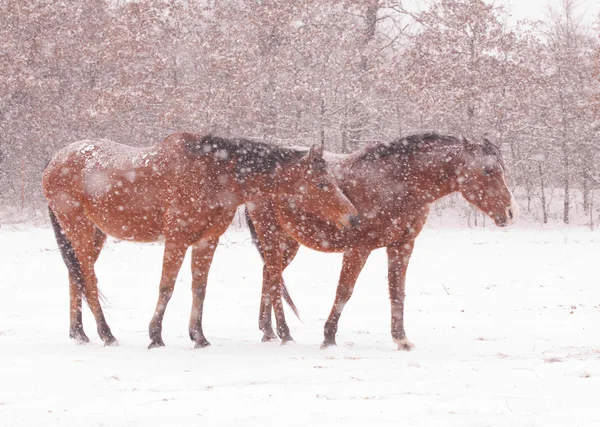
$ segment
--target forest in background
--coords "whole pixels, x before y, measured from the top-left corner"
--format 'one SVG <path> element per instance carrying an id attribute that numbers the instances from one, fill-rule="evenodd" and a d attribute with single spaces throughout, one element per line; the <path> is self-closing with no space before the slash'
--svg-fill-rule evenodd
<path id="1" fill-rule="evenodd" d="M 576 0 L 565 0 L 542 21 L 518 21 L 510 19 L 510 11 L 480 0 L 433 0 L 420 12 L 409 10 L 399 0 L 157 0 L 135 1 L 82 0 L 0 0 L 0 221 L 31 215 L 45 215 L 40 176 L 47 162 L 58 149 L 76 140 L 103 138 L 135 146 L 153 144 L 175 131 L 212 132 L 225 136 L 255 138 L 290 147 L 324 141 L 327 150 L 346 154 L 372 141 L 385 141 L 416 132 L 433 131 L 477 139 L 485 137 L 500 145 L 523 216 L 531 221 L 597 225 L 600 221 L 600 84 L 600 43 L 598 28 L 583 26 Z M 478 218 L 470 209 L 460 211 L 470 224 Z M 454 205 L 451 198 L 439 206 Z"/>

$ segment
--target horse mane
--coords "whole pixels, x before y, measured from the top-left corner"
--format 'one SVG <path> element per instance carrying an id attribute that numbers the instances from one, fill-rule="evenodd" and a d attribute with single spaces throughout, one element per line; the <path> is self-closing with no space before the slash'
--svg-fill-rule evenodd
<path id="1" fill-rule="evenodd" d="M 211 155 L 216 159 L 222 161 L 230 161 L 234 160 L 237 173 L 239 177 L 258 174 L 273 174 L 281 165 L 300 160 L 308 151 L 281 147 L 247 139 L 242 138 L 228 139 L 210 134 L 202 136 L 186 134 L 185 142 L 187 151 L 194 156 L 202 157 Z"/>
<path id="2" fill-rule="evenodd" d="M 372 161 L 392 156 L 407 156 L 414 153 L 427 151 L 442 146 L 446 147 L 459 145 L 462 142 L 457 138 L 452 136 L 442 135 L 435 133 L 422 133 L 398 138 L 390 142 L 377 142 L 367 145 L 362 151 L 358 153 L 354 160 Z"/>
<path id="3" fill-rule="evenodd" d="M 503 170 L 506 170 L 506 166 L 505 164 L 499 147 L 490 141 L 486 138 L 484 138 L 483 143 L 482 149 L 484 154 L 496 157 L 501 166 Z"/>

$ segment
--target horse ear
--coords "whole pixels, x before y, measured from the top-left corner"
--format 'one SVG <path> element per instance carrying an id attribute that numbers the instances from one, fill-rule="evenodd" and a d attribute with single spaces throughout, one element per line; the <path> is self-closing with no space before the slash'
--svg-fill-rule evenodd
<path id="1" fill-rule="evenodd" d="M 323 145 L 321 144 L 315 144 L 313 145 L 312 145 L 307 156 L 307 161 L 308 159 L 309 164 L 323 157 Z"/>
<path id="2" fill-rule="evenodd" d="M 308 153 L 306 157 L 308 164 L 312 163 L 314 161 L 315 157 L 315 145 L 312 145 L 310 148 Z"/>
<path id="3" fill-rule="evenodd" d="M 461 134 L 460 138 L 463 145 L 466 150 L 470 152 L 475 152 L 478 147 L 478 145 L 467 139 L 462 135 Z"/>
<path id="4" fill-rule="evenodd" d="M 315 146 L 315 154 L 322 158 L 324 153 L 324 141 L 321 142 L 321 143 Z"/>

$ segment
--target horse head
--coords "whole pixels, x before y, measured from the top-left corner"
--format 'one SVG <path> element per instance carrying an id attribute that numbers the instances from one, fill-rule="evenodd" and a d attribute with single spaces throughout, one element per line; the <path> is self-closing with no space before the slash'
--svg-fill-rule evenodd
<path id="1" fill-rule="evenodd" d="M 323 144 L 314 144 L 300 163 L 300 178 L 293 184 L 293 200 L 296 207 L 305 212 L 315 213 L 324 219 L 335 224 L 340 228 L 352 227 L 358 223 L 358 212 L 354 206 L 341 190 L 336 178 L 323 157 L 324 149 Z"/>
<path id="2" fill-rule="evenodd" d="M 462 137 L 463 151 L 461 167 L 458 172 L 458 188 L 463 197 L 493 219 L 497 226 L 503 227 L 511 224 L 516 220 L 518 209 L 514 198 L 506 183 L 505 174 L 505 168 L 499 148 L 488 140 L 484 139 L 483 143 L 475 143 Z"/>

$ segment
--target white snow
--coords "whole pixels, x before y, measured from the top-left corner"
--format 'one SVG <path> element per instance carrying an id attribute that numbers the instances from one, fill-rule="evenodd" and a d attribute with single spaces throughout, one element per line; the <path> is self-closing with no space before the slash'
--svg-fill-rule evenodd
<path id="1" fill-rule="evenodd" d="M 262 265 L 245 231 L 229 231 L 222 239 L 211 271 L 205 311 L 205 332 L 213 347 L 193 351 L 186 331 L 191 302 L 189 265 L 187 260 L 166 314 L 163 334 L 167 348 L 147 351 L 147 326 L 156 303 L 162 246 L 109 241 L 97 265 L 100 284 L 109 301 L 104 313 L 121 346 L 104 349 L 98 337 L 88 308 L 84 306 L 84 324 L 93 343 L 83 347 L 68 340 L 68 297 L 67 274 L 50 230 L 18 226 L 0 228 L 0 425 L 5 426 L 328 426 L 593 426 L 600 425 L 600 232 L 581 229 L 558 230 L 492 229 L 426 229 L 418 239 L 407 279 L 406 326 L 408 337 L 417 347 L 412 353 L 397 352 L 390 336 L 385 251 L 376 251 L 371 257 L 341 318 L 337 349 L 320 350 L 323 324 L 332 304 L 342 256 L 302 250 L 285 274 L 290 291 L 301 311 L 304 324 L 287 315 L 296 344 L 283 347 L 275 343 L 261 344 L 257 321 Z"/>

